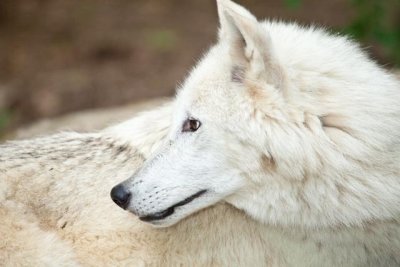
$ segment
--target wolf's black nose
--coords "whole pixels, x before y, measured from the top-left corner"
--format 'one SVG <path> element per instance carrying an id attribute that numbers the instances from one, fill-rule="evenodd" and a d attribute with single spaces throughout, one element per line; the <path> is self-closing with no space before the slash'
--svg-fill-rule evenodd
<path id="1" fill-rule="evenodd" d="M 124 209 L 126 209 L 128 206 L 130 201 L 131 195 L 131 193 L 125 189 L 126 188 L 122 185 L 120 184 L 114 187 L 113 187 L 110 194 L 113 201 L 119 206 Z"/>

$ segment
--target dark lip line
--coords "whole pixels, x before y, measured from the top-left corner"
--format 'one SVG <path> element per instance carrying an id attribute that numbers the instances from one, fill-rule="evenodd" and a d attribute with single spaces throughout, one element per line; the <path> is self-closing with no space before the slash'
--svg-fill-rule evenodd
<path id="1" fill-rule="evenodd" d="M 207 190 L 202 190 L 198 192 L 175 204 L 172 206 L 162 211 L 151 214 L 141 217 L 139 217 L 140 220 L 148 222 L 151 221 L 160 220 L 165 218 L 173 214 L 175 210 L 176 207 L 182 206 L 187 204 L 199 197 L 207 192 Z"/>

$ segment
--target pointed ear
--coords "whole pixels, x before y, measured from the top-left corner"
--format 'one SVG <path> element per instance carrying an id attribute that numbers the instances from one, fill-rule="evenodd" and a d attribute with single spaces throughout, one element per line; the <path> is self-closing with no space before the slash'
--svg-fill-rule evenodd
<path id="1" fill-rule="evenodd" d="M 219 35 L 220 38 L 243 38 L 242 33 L 236 24 L 233 17 L 240 17 L 252 23 L 256 24 L 257 20 L 255 16 L 251 14 L 248 10 L 241 6 L 229 0 L 217 0 L 217 6 L 220 24 L 220 28 Z"/>
<path id="2" fill-rule="evenodd" d="M 229 0 L 217 0 L 218 11 L 220 23 L 219 37 L 221 42 L 228 41 L 233 59 L 236 64 L 247 67 L 247 71 L 249 72 L 253 79 L 264 79 L 278 87 L 283 87 L 283 72 L 280 66 L 274 56 L 269 34 L 257 20 L 255 16 L 250 13 L 247 9 Z"/>

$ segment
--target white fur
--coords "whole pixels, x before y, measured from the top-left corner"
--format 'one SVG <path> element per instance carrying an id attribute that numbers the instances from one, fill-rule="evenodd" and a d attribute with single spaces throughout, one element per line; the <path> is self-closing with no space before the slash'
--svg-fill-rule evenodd
<path id="1" fill-rule="evenodd" d="M 62 241 L 72 242 L 80 262 L 93 265 L 97 263 L 152 265 L 225 265 L 258 266 L 263 264 L 285 266 L 400 266 L 400 229 L 399 225 L 400 203 L 400 86 L 397 80 L 369 59 L 355 44 L 344 37 L 328 35 L 324 30 L 270 21 L 258 22 L 250 12 L 227 0 L 218 0 L 218 6 L 221 23 L 220 40 L 197 65 L 179 91 L 170 123 L 156 112 L 97 134 L 81 135 L 73 134 L 4 146 L 0 169 L 5 175 L 6 188 L 3 199 L 12 199 L 32 207 L 40 218 L 50 218 L 48 225 L 56 227 Z M 119 178 L 137 172 L 123 183 L 133 194 L 129 209 L 141 217 L 164 210 L 201 190 L 208 190 L 205 194 L 184 205 L 175 208 L 174 213 L 164 219 L 150 222 L 156 226 L 174 226 L 158 230 L 147 228 L 126 214 L 112 210 L 104 199 L 104 189 L 116 180 L 106 178 L 117 174 Z M 183 122 L 189 117 L 199 119 L 203 125 L 195 132 L 181 132 Z M 251 220 L 227 206 L 210 207 L 217 202 L 228 202 L 256 220 Z M 31 162 L 26 160 L 26 154 L 37 152 L 41 160 Z M 128 145 L 130 153 L 119 153 L 114 157 L 119 145 Z M 53 163 L 49 151 L 61 145 Z M 53 204 L 43 205 L 43 195 L 47 193 Z M 43 164 L 50 161 L 58 171 L 51 171 Z M 96 142 L 85 146 L 84 141 L 93 137 Z M 140 170 L 136 171 L 143 158 L 148 158 Z M 66 200 L 70 209 L 63 214 Z M 96 237 L 105 238 L 104 243 L 96 241 Z M 195 215 L 188 216 L 202 209 L 206 210 Z M 67 220 L 67 228 L 60 227 Z M 9 254 L 0 250 L 0 256 Z M 87 154 L 95 158 L 88 161 Z M 106 148 L 111 143 L 115 149 Z M 25 177 L 35 177 L 22 182 Z M 76 179 L 83 174 L 85 179 Z"/>
<path id="2" fill-rule="evenodd" d="M 317 229 L 302 229 L 298 227 L 281 227 L 258 222 L 227 204 L 218 204 L 182 220 L 174 226 L 158 229 L 151 227 L 114 205 L 109 197 L 110 188 L 142 166 L 143 160 L 149 156 L 145 148 L 157 147 L 161 145 L 167 133 L 163 119 L 171 116 L 172 111 L 169 105 L 143 114 L 129 121 L 97 133 L 66 133 L 30 140 L 13 142 L 0 146 L 0 244 L 0 262 L 6 266 L 297 266 L 397 266 L 399 256 L 399 229 L 397 220 L 368 223 L 361 227 L 336 227 Z M 156 140 L 157 135 L 162 139 Z"/>
<path id="3" fill-rule="evenodd" d="M 207 190 L 206 194 L 183 206 L 177 207 L 171 216 L 151 222 L 158 226 L 168 226 L 196 211 L 221 201 L 225 201 L 242 210 L 260 222 L 271 225 L 317 229 L 361 226 L 384 221 L 397 221 L 400 213 L 400 86 L 396 79 L 369 59 L 360 48 L 346 37 L 329 34 L 322 29 L 301 27 L 297 25 L 270 21 L 260 22 L 244 8 L 227 0 L 219 0 L 218 5 L 221 25 L 219 42 L 211 49 L 193 70 L 179 92 L 168 143 L 151 157 L 137 174 L 124 183 L 134 193 L 129 209 L 142 217 L 165 209 L 201 190 Z M 182 125 L 187 118 L 197 118 L 203 125 L 194 133 L 182 132 Z M 147 205 L 153 198 L 155 190 L 163 192 L 162 199 L 156 201 L 157 205 Z M 397 232 L 396 244 L 400 237 Z"/>
<path id="4" fill-rule="evenodd" d="M 125 183 L 133 193 L 130 209 L 141 216 L 163 210 L 202 189 L 208 190 L 206 194 L 184 206 L 178 207 L 173 215 L 155 223 L 161 226 L 171 225 L 193 212 L 223 200 L 241 209 L 263 223 L 285 226 L 322 227 L 354 226 L 376 221 L 397 219 L 400 212 L 400 119 L 400 93 L 398 81 L 368 58 L 357 45 L 342 36 L 330 35 L 321 29 L 301 27 L 295 24 L 267 21 L 259 23 L 247 10 L 229 1 L 221 0 L 218 5 L 221 22 L 220 40 L 199 63 L 189 76 L 179 92 L 168 143 L 148 161 L 138 174 Z M 200 120 L 203 126 L 195 133 L 181 133 L 182 124 L 189 116 Z M 162 199 L 153 206 L 139 200 L 152 200 L 154 186 L 163 191 Z M 241 69 L 241 77 L 232 81 L 234 68 Z"/>
<path id="5" fill-rule="evenodd" d="M 141 222 L 131 214 L 117 207 L 109 197 L 111 187 L 135 172 L 149 155 L 149 149 L 159 147 L 165 139 L 169 125 L 167 118 L 172 115 L 171 104 L 142 114 L 131 120 L 96 133 L 63 133 L 30 140 L 15 141 L 0 145 L 0 265 L 9 266 L 233 266 L 258 266 L 266 264 L 270 266 L 281 266 L 284 261 L 271 247 L 268 239 L 272 231 L 227 204 L 217 205 L 182 221 L 179 225 L 162 229 L 157 229 Z M 241 229 L 240 234 L 232 235 L 237 229 Z"/>

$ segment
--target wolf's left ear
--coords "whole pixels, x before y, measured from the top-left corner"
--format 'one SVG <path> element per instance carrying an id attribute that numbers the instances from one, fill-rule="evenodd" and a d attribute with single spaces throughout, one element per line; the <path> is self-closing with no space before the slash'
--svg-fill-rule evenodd
<path id="1" fill-rule="evenodd" d="M 274 55 L 269 34 L 257 20 L 255 16 L 250 13 L 247 9 L 229 0 L 217 0 L 218 11 L 220 23 L 219 37 L 221 41 L 226 41 L 230 44 L 231 54 L 235 62 L 240 65 L 244 65 L 250 69 L 251 75 L 258 79 L 263 78 L 272 83 L 279 88 L 283 86 L 283 72 Z"/>

